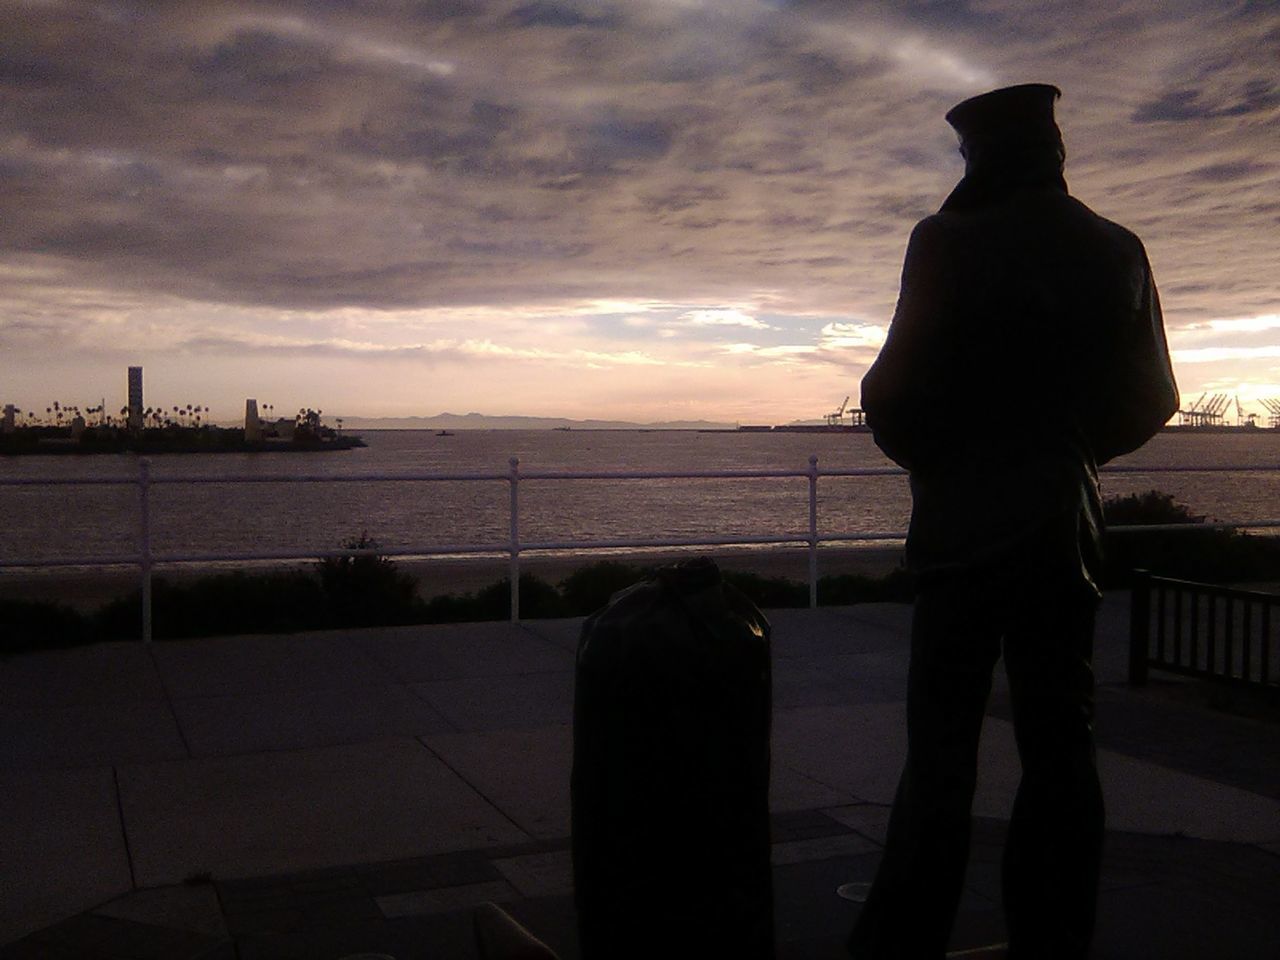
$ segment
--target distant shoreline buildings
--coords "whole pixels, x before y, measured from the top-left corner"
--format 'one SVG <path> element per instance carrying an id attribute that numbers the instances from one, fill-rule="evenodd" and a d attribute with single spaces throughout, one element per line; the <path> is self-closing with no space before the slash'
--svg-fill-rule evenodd
<path id="1" fill-rule="evenodd" d="M 6 404 L 0 428 L 0 454 L 112 453 L 127 452 L 147 453 L 327 451 L 365 446 L 361 438 L 324 425 L 317 410 L 302 408 L 294 418 L 282 418 L 269 422 L 262 421 L 256 399 L 246 399 L 244 427 L 221 428 L 203 420 L 209 409 L 196 405 L 174 406 L 171 411 L 144 406 L 143 369 L 140 365 L 127 367 L 127 401 L 118 418 L 107 413 L 105 401 L 82 412 L 80 408 L 55 402 L 45 411 L 49 421 L 41 419 L 31 410 L 23 424 L 16 405 Z M 95 423 L 87 422 L 85 414 L 98 417 Z"/>

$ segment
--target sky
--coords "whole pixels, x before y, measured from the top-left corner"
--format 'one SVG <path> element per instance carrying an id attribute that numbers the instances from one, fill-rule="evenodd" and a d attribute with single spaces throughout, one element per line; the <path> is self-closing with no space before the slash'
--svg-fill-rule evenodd
<path id="1" fill-rule="evenodd" d="M 147 404 L 207 406 L 217 420 L 241 417 L 246 396 L 285 412 L 307 405 L 337 416 L 426 416 L 444 411 L 660 421 L 695 419 L 762 424 L 823 417 L 852 394 L 886 334 L 911 225 L 937 209 L 964 166 L 943 113 L 965 97 L 1015 82 L 1055 83 L 1071 193 L 1144 239 L 1155 273 L 1185 407 L 1204 393 L 1226 393 L 1266 420 L 1260 399 L 1280 396 L 1280 160 L 1280 6 L 1271 0 L 1236 2 L 1097 0 L 898 0 L 890 3 L 793 0 L 310 0 L 303 2 L 0 0 L 0 401 L 39 411 L 53 403 L 124 405 L 127 365 L 143 365 Z"/>

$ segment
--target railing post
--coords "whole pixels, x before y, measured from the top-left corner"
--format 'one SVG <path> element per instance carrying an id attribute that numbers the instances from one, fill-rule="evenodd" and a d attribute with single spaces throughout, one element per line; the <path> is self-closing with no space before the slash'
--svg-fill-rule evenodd
<path id="1" fill-rule="evenodd" d="M 151 484 L 149 458 L 140 458 L 139 464 L 140 544 L 142 638 L 144 643 L 150 643 L 153 637 L 152 610 L 152 572 L 149 492 Z"/>
<path id="2" fill-rule="evenodd" d="M 816 454 L 811 454 L 809 458 L 809 543 L 808 547 L 809 555 L 808 573 L 809 589 L 809 606 L 811 610 L 817 607 L 818 560 L 817 555 L 818 540 L 817 523 L 817 487 L 818 473 L 817 466 L 818 458 Z"/>
<path id="3" fill-rule="evenodd" d="M 509 577 L 510 585 L 510 619 L 512 623 L 518 623 L 520 618 L 519 611 L 519 511 L 518 507 L 519 469 L 519 458 L 513 456 L 509 459 L 510 511 Z"/>
<path id="4" fill-rule="evenodd" d="M 1145 570 L 1134 570 L 1131 590 L 1130 609 L 1129 685 L 1134 686 L 1142 686 L 1146 684 L 1148 675 L 1148 661 L 1150 637 L 1150 604 L 1151 574 Z"/>

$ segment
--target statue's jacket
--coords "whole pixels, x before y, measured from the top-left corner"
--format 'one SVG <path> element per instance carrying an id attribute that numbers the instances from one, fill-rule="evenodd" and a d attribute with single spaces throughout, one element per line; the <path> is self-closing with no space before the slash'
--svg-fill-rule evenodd
<path id="1" fill-rule="evenodd" d="M 1011 189 L 987 202 L 950 203 L 915 226 L 906 253 L 899 299 L 884 347 L 862 382 L 861 404 L 880 448 L 910 472 L 913 506 L 907 546 L 908 563 L 923 578 L 952 571 L 1029 572 L 1078 578 L 1095 590 L 1100 568 L 1102 522 L 1097 466 L 1144 444 L 1177 409 L 1178 396 L 1170 364 L 1158 296 L 1145 250 L 1135 234 L 1099 216 L 1055 185 Z"/>

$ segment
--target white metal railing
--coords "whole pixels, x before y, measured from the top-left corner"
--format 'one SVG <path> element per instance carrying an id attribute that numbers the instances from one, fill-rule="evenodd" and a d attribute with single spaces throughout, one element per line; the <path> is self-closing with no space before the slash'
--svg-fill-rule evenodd
<path id="1" fill-rule="evenodd" d="M 523 552 L 705 546 L 802 544 L 808 547 L 809 607 L 817 607 L 818 547 L 821 543 L 903 541 L 905 531 L 821 533 L 818 526 L 817 487 L 819 478 L 905 476 L 907 472 L 894 466 L 819 470 L 817 455 L 810 455 L 807 469 L 783 470 L 667 471 L 520 471 L 518 458 L 510 458 L 507 472 L 359 474 L 152 476 L 149 458 L 139 458 L 137 477 L 42 477 L 0 478 L 0 486 L 138 486 L 138 552 L 124 555 L 59 558 L 0 558 L 0 568 L 30 568 L 138 566 L 141 580 L 143 640 L 152 640 L 152 570 L 158 564 L 208 563 L 240 561 L 285 561 L 373 555 L 392 557 L 506 554 L 509 560 L 511 622 L 519 621 L 520 556 Z M 506 482 L 510 487 L 509 538 L 503 543 L 416 546 L 392 548 L 285 551 L 195 552 L 156 553 L 152 550 L 150 489 L 157 485 L 342 483 L 383 482 Z M 519 491 L 522 482 L 538 481 L 706 479 L 706 480 L 808 478 L 808 529 L 779 535 L 625 539 L 573 541 L 522 541 L 520 537 Z M 1102 472 L 1123 474 L 1280 472 L 1280 465 L 1203 465 L 1172 467 L 1108 466 Z M 1196 529 L 1280 529 L 1280 519 L 1196 524 Z M 1186 530 L 1186 523 L 1114 527 L 1110 530 Z"/>

